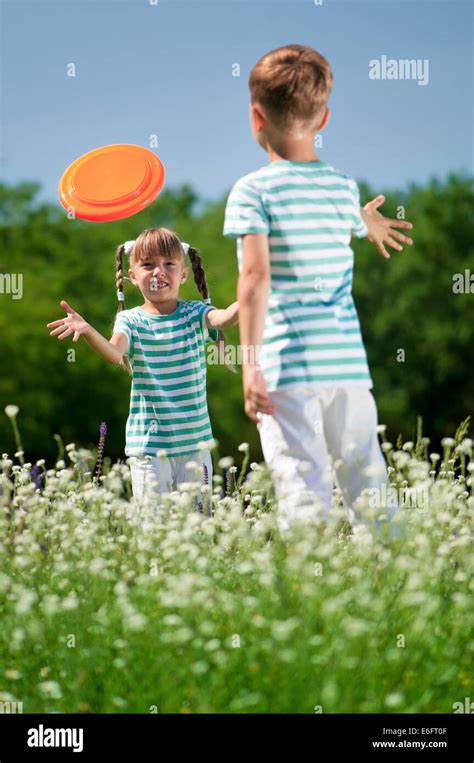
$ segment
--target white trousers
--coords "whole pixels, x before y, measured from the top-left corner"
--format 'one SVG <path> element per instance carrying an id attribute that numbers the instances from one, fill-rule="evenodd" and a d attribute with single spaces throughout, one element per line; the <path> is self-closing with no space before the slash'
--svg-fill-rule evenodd
<path id="1" fill-rule="evenodd" d="M 299 520 L 327 518 L 332 503 L 334 480 L 340 488 L 346 508 L 354 509 L 354 502 L 364 488 L 374 488 L 383 490 L 382 485 L 388 483 L 386 465 L 377 436 L 377 409 L 371 390 L 357 387 L 349 388 L 328 387 L 321 390 L 303 386 L 285 389 L 281 388 L 269 393 L 275 404 L 275 415 L 263 414 L 257 426 L 265 460 L 271 470 L 278 506 L 278 524 L 283 531 Z"/>
<path id="2" fill-rule="evenodd" d="M 133 495 L 135 499 L 155 498 L 165 492 L 170 492 L 178 489 L 183 483 L 200 481 L 202 485 L 207 484 L 212 494 L 212 484 L 213 470 L 212 459 L 209 451 L 198 451 L 181 456 L 169 457 L 154 457 L 150 460 L 143 457 L 130 456 L 130 466 Z M 198 474 L 194 468 L 185 466 L 189 462 L 196 462 L 201 470 Z"/>

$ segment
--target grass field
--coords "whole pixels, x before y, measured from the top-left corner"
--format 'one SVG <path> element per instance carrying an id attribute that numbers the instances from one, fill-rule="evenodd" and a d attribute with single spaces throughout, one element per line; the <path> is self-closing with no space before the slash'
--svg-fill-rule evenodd
<path id="1" fill-rule="evenodd" d="M 373 522 L 384 512 L 362 496 L 359 509 L 367 527 L 353 533 L 340 508 L 334 508 L 334 519 L 320 525 L 297 526 L 283 538 L 277 528 L 273 492 L 266 467 L 250 462 L 247 446 L 240 446 L 238 472 L 231 458 L 220 460 L 204 513 L 192 509 L 198 482 L 166 496 L 158 507 L 137 507 L 132 500 L 128 465 L 104 461 L 101 479 L 94 479 L 95 454 L 71 444 L 61 448 L 55 468 L 25 463 L 21 449 L 13 457 L 3 454 L 0 499 L 0 704 L 21 702 L 23 712 L 239 713 L 452 712 L 473 695 L 472 668 L 474 645 L 472 606 L 472 444 L 461 427 L 455 438 L 443 440 L 441 454 L 429 453 L 429 442 L 384 444 L 393 486 L 423 486 L 430 499 L 424 509 L 402 508 L 406 535 L 393 538 L 384 522 L 376 533 Z M 19 445 L 15 406 L 8 407 Z"/>

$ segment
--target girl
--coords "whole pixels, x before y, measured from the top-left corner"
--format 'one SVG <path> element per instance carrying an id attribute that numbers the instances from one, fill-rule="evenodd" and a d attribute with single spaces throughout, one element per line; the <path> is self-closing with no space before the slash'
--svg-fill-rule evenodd
<path id="1" fill-rule="evenodd" d="M 126 428 L 126 454 L 130 459 L 133 495 L 137 498 L 153 496 L 175 489 L 184 482 L 196 480 L 195 467 L 186 466 L 188 462 L 196 462 L 200 469 L 202 483 L 212 487 L 212 461 L 209 451 L 213 438 L 207 404 L 205 342 L 218 340 L 226 346 L 221 329 L 235 325 L 238 321 L 238 301 L 223 309 L 217 309 L 212 305 L 201 257 L 195 248 L 181 241 L 175 232 L 162 227 L 144 230 L 135 241 L 128 241 L 116 248 L 115 266 L 118 306 L 111 340 L 107 340 L 64 301 L 60 302 L 68 317 L 46 324 L 53 330 L 49 333 L 63 339 L 71 334 L 76 342 L 82 334 L 89 345 L 108 362 L 116 363 L 127 369 L 132 376 L 130 408 Z M 142 293 L 144 304 L 126 311 L 123 288 L 124 274 L 123 256 L 129 256 L 128 278 Z M 190 262 L 195 283 L 205 302 L 179 299 L 179 287 L 187 280 L 189 270 L 186 255 Z"/>

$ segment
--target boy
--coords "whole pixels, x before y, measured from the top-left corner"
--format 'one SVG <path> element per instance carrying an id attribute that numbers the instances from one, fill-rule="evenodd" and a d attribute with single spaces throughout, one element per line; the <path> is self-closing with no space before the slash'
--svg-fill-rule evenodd
<path id="1" fill-rule="evenodd" d="M 327 60 L 310 46 L 290 45 L 270 51 L 257 62 L 248 79 L 251 96 L 250 115 L 253 135 L 268 154 L 271 163 L 239 179 L 232 188 L 226 207 L 224 235 L 236 237 L 239 269 L 238 291 L 240 338 L 243 349 L 243 384 L 246 414 L 257 423 L 264 456 L 272 474 L 278 503 L 278 522 L 281 529 L 289 528 L 298 519 L 327 517 L 333 493 L 331 462 L 346 505 L 351 508 L 364 488 L 381 488 L 386 479 L 386 465 L 377 439 L 377 414 L 366 356 L 352 294 L 353 253 L 350 244 L 351 235 L 369 236 L 383 256 L 390 257 L 383 244 L 402 250 L 398 242 L 413 243 L 393 228 L 412 228 L 411 223 L 386 219 L 376 211 L 384 199 L 380 195 L 361 210 L 356 182 L 316 157 L 313 136 L 327 125 L 329 114 L 327 103 L 332 87 L 332 74 Z"/>

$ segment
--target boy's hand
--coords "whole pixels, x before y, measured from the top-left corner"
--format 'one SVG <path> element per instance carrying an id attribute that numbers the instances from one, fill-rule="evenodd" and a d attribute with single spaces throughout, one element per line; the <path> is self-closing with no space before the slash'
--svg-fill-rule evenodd
<path id="1" fill-rule="evenodd" d="M 260 412 L 273 415 L 275 411 L 275 406 L 267 391 L 266 384 L 261 370 L 259 366 L 247 365 L 243 365 L 243 384 L 245 412 L 255 423 L 259 423 L 260 419 L 257 414 Z"/>
<path id="2" fill-rule="evenodd" d="M 390 258 L 390 254 L 386 250 L 384 245 L 387 244 L 400 251 L 404 249 L 397 241 L 410 245 L 414 242 L 411 239 L 398 232 L 395 228 L 411 229 L 414 225 L 404 220 L 388 219 L 376 210 L 385 200 L 384 195 L 379 195 L 365 205 L 361 211 L 362 216 L 368 227 L 368 240 L 374 243 L 379 252 L 386 258 Z"/>
<path id="3" fill-rule="evenodd" d="M 58 339 L 63 339 L 74 332 L 73 341 L 77 342 L 81 334 L 85 333 L 92 327 L 78 313 L 74 311 L 66 301 L 62 300 L 60 304 L 68 315 L 64 318 L 48 323 L 46 327 L 58 327 L 49 333 L 52 336 L 59 334 Z"/>

